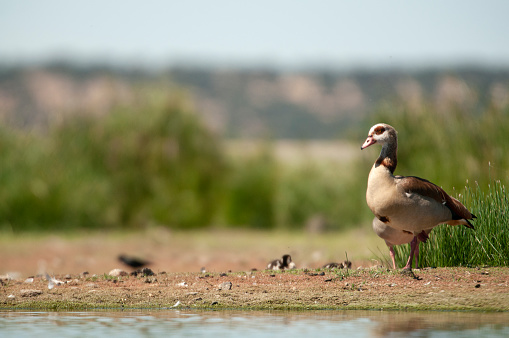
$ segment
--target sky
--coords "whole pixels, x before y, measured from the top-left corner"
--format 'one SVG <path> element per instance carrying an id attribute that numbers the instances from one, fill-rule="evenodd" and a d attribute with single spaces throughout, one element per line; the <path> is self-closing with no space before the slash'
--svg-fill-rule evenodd
<path id="1" fill-rule="evenodd" d="M 383 67 L 473 64 L 492 66 L 509 66 L 509 1 L 502 0 L 462 1 L 397 1 L 373 0 L 363 1 L 235 0 L 131 1 L 93 0 L 81 1 L 59 0 L 0 0 L 0 63 L 39 62 L 54 59 L 67 59 L 82 62 L 105 62 L 130 65 L 163 66 L 179 63 L 193 63 L 249 66 L 262 64 L 284 67 L 316 66 L 351 67 Z"/>

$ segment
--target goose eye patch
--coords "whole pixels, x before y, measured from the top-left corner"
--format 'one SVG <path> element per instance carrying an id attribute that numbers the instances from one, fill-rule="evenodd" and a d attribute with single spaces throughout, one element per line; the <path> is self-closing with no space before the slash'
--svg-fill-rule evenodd
<path id="1" fill-rule="evenodd" d="M 382 126 L 378 126 L 380 127 L 375 128 L 375 130 L 374 130 L 377 135 L 379 135 L 383 133 L 384 131 L 385 133 L 385 128 Z"/>

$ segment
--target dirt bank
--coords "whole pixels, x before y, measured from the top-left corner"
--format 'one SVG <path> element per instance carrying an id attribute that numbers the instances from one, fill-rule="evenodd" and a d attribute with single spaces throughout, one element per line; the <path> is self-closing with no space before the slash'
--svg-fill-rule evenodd
<path id="1" fill-rule="evenodd" d="M 384 268 L 350 269 L 291 270 L 280 272 L 265 271 L 197 273 L 171 273 L 159 272 L 152 276 L 134 276 L 112 277 L 108 275 L 59 275 L 54 277 L 64 283 L 48 290 L 48 282 L 44 276 L 37 276 L 32 280 L 2 280 L 0 296 L 0 309 L 52 309 L 67 310 L 109 308 L 182 308 L 198 309 L 209 308 L 264 309 L 342 309 L 429 310 L 509 311 L 509 268 L 445 268 L 414 270 L 415 276 L 404 275 L 399 271 L 390 271 Z"/>

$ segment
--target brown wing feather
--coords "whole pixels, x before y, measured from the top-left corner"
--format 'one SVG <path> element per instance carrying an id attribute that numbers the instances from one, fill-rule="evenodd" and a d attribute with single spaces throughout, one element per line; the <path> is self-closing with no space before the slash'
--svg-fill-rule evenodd
<path id="1" fill-rule="evenodd" d="M 453 220 L 458 220 L 465 219 L 468 223 L 467 227 L 474 228 L 468 221 L 470 219 L 476 218 L 460 201 L 450 196 L 440 187 L 427 180 L 413 176 L 403 177 L 405 176 L 396 176 L 397 183 L 406 193 L 413 193 L 428 197 L 433 199 L 449 208 L 451 211 Z"/>
<path id="2" fill-rule="evenodd" d="M 409 193 L 417 194 L 431 198 L 442 204 L 447 201 L 446 199 L 447 193 L 441 188 L 431 182 L 421 178 L 412 176 L 395 176 L 397 184 L 404 192 Z"/>

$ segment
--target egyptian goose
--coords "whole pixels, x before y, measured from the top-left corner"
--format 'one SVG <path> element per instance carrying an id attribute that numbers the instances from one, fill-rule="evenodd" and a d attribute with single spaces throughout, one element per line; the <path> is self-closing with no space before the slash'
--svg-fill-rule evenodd
<path id="1" fill-rule="evenodd" d="M 410 176 L 395 176 L 394 172 L 397 165 L 397 131 L 388 124 L 378 123 L 371 128 L 361 150 L 375 144 L 380 144 L 382 147 L 380 155 L 374 164 L 369 174 L 366 195 L 367 204 L 376 217 L 383 223 L 392 228 L 413 233 L 414 237 L 411 242 L 410 257 L 404 269 L 411 269 L 412 261 L 419 240 L 425 242 L 427 238 L 427 231 L 440 224 L 458 225 L 462 224 L 469 228 L 474 229 L 473 225 L 468 221 L 476 217 L 460 202 L 447 194 L 443 189 L 432 183 L 421 178 Z"/>
<path id="2" fill-rule="evenodd" d="M 395 257 L 394 246 L 399 245 L 410 243 L 414 237 L 413 233 L 408 231 L 396 229 L 389 226 L 381 221 L 380 221 L 376 216 L 373 220 L 372 225 L 374 231 L 378 236 L 384 240 L 389 249 L 390 255 L 394 269 L 396 269 Z M 418 263 L 419 247 L 417 244 L 414 255 L 416 268 L 418 268 Z M 425 231 L 428 236 L 431 229 Z"/>

